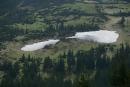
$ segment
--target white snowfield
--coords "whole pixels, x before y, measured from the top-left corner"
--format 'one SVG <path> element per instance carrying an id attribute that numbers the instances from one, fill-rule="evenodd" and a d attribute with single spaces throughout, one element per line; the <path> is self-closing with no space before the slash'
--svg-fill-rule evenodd
<path id="1" fill-rule="evenodd" d="M 44 48 L 45 46 L 54 45 L 60 41 L 61 40 L 54 40 L 50 39 L 50 40 L 36 43 L 28 45 L 26 45 L 22 48 L 20 49 L 23 51 L 34 51 Z"/>
<path id="2" fill-rule="evenodd" d="M 78 32 L 74 35 L 76 36 L 68 37 L 65 39 L 74 38 L 84 40 L 92 41 L 100 43 L 112 43 L 116 42 L 119 36 L 118 32 L 117 34 L 116 31 L 101 30 L 97 31 L 93 31 L 87 32 Z M 32 44 L 28 45 L 26 45 L 22 48 L 20 49 L 23 51 L 33 51 L 41 49 L 45 47 L 45 46 L 54 45 L 60 41 L 60 40 L 57 39 L 57 40 L 50 39 L 50 40 L 45 41 Z"/>
<path id="3" fill-rule="evenodd" d="M 85 32 L 78 32 L 74 35 L 76 36 L 68 37 L 66 38 L 75 38 L 85 40 L 92 41 L 100 43 L 112 43 L 116 42 L 119 36 L 118 32 L 117 34 L 116 31 L 100 30 L 99 31 L 95 31 Z"/>

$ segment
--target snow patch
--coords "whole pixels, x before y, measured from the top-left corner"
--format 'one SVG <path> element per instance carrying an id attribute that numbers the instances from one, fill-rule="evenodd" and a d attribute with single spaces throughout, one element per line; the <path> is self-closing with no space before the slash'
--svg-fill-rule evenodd
<path id="1" fill-rule="evenodd" d="M 68 37 L 66 38 L 77 38 L 78 39 L 92 41 L 102 43 L 112 43 L 116 42 L 119 36 L 119 34 L 115 31 L 101 30 L 97 31 L 93 31 L 87 32 L 78 32 L 74 35 L 76 36 Z"/>
<path id="2" fill-rule="evenodd" d="M 75 36 L 70 37 L 66 37 L 66 39 L 73 38 L 84 40 L 97 42 L 100 43 L 112 43 L 116 42 L 119 36 L 119 34 L 115 31 L 101 30 L 97 31 L 93 31 L 87 32 L 77 32 L 75 35 Z M 20 49 L 23 51 L 35 51 L 41 49 L 46 47 L 44 46 L 54 45 L 60 41 L 60 40 L 57 39 L 57 40 L 50 39 L 50 40 L 45 41 L 32 44 L 28 45 L 26 45 Z"/>
<path id="3" fill-rule="evenodd" d="M 45 47 L 45 46 L 54 45 L 60 41 L 61 40 L 54 40 L 50 39 L 50 40 L 36 43 L 28 45 L 26 45 L 22 48 L 20 49 L 23 51 L 33 51 L 41 49 Z"/>

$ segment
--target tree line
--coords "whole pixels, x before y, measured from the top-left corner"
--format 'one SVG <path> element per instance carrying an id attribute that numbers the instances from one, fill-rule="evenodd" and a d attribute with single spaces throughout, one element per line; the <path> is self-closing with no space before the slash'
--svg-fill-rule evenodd
<path id="1" fill-rule="evenodd" d="M 130 85 L 130 68 L 129 70 L 130 64 L 130 46 L 126 44 L 121 44 L 120 48 L 119 49 L 115 49 L 115 48 L 116 47 L 112 46 L 101 45 L 95 48 L 91 48 L 89 51 L 79 50 L 74 53 L 74 51 L 72 50 L 68 50 L 68 51 L 61 54 L 56 58 L 48 57 L 50 56 L 43 58 L 37 58 L 30 56 L 32 55 L 25 56 L 23 53 L 23 56 L 14 62 L 9 61 L 5 60 L 4 59 L 2 63 L 0 63 L 0 71 L 3 73 L 1 78 L 0 87 L 51 87 L 100 87 L 129 87 Z M 108 55 L 106 55 L 110 52 L 114 53 L 113 54 L 112 58 Z"/>
<path id="2" fill-rule="evenodd" d="M 59 38 L 64 38 L 68 36 L 72 36 L 73 35 L 77 32 L 92 31 L 99 30 L 99 26 L 98 26 L 94 24 L 82 24 L 74 26 L 69 26 L 71 25 L 65 26 L 63 22 L 60 23 L 56 23 L 56 25 L 49 25 L 48 28 L 39 30 L 35 30 L 21 29 L 17 29 L 12 27 L 6 26 L 1 26 L 0 29 L 0 36 L 1 34 L 0 40 L 1 42 L 14 40 L 15 37 L 19 36 L 23 36 L 23 35 L 25 36 L 25 40 L 32 39 L 32 38 L 35 39 L 33 38 L 39 39 L 44 37 L 45 38 L 54 38 L 52 37 Z"/>

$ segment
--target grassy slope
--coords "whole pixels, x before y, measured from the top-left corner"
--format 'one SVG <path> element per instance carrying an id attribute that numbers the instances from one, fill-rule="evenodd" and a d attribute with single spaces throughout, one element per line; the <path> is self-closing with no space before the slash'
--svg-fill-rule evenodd
<path id="1" fill-rule="evenodd" d="M 25 7 L 20 7 L 20 9 L 29 9 L 31 8 L 35 10 L 31 11 L 33 10 L 29 10 L 29 12 L 33 12 L 28 16 L 34 16 L 35 22 L 31 24 L 16 23 L 12 24 L 14 27 L 22 29 L 26 29 L 26 27 L 27 25 L 27 28 L 33 30 L 42 29 L 46 27 L 47 25 L 46 21 L 44 20 L 48 20 L 52 23 L 56 23 L 55 22 L 57 19 L 64 20 L 66 25 L 74 25 L 81 24 L 85 22 L 86 23 L 90 23 L 94 16 L 80 15 L 70 13 L 72 12 L 76 10 L 86 13 L 91 13 L 95 14 L 98 13 L 95 9 L 95 4 L 90 4 L 82 3 L 76 2 L 78 3 L 67 3 L 53 6 L 46 8 L 47 7 L 43 8 L 39 7 L 40 8 L 36 8 L 36 10 L 32 7 L 31 6 Z M 19 49 L 24 46 L 26 44 L 33 43 L 38 41 L 40 40 L 31 40 L 27 42 L 23 42 L 21 41 L 17 42 L 13 41 L 14 42 L 9 42 L 7 43 L 7 47 L 6 52 L 8 56 L 12 58 L 19 57 L 24 53 L 28 55 L 29 54 L 36 56 L 44 57 L 49 55 L 54 56 L 54 57 L 60 53 L 62 53 L 69 49 L 71 49 L 75 50 L 75 51 L 79 49 L 84 50 L 88 50 L 89 48 L 97 46 L 98 44 L 96 43 L 81 41 L 72 40 L 68 41 L 63 41 L 59 43 L 55 46 L 52 46 L 47 49 L 43 49 L 33 52 L 24 52 Z M 122 30 L 119 25 L 117 25 L 117 23 L 120 19 L 120 17 L 113 17 L 111 15 L 108 22 L 107 20 L 105 24 L 99 23 L 100 22 L 96 20 L 104 21 L 99 17 L 96 17 L 95 23 L 96 23 L 104 25 L 105 29 L 106 29 L 116 30 L 121 34 L 120 38 L 117 43 L 113 43 L 115 44 L 119 44 L 122 42 L 130 42 L 128 34 L 125 33 L 127 32 L 122 32 Z M 69 13 L 67 16 L 61 14 L 63 13 L 67 10 L 65 9 L 68 9 L 66 13 Z M 101 29 L 104 29 L 104 28 L 101 27 Z M 106 7 L 103 8 L 106 9 Z M 117 26 L 113 26 L 114 25 L 115 25 Z M 104 3 L 103 5 L 105 5 Z M 120 8 L 122 8 L 121 6 Z"/>
<path id="2" fill-rule="evenodd" d="M 51 24 L 49 23 L 55 24 L 57 20 L 65 21 L 65 24 L 68 25 L 68 24 L 71 25 L 77 24 L 86 23 L 89 18 L 90 20 L 90 22 L 93 17 L 89 17 L 89 16 L 87 17 L 82 14 L 97 14 L 97 12 L 95 8 L 95 5 L 93 4 L 77 3 L 65 3 L 67 4 L 62 4 L 58 6 L 58 5 L 53 6 L 46 8 L 41 8 L 37 10 L 32 11 L 28 11 L 28 12 L 32 13 L 28 15 L 27 19 L 30 20 L 28 19 L 33 18 L 34 20 L 34 22 L 30 24 L 26 23 L 27 22 L 23 23 L 15 23 L 10 26 L 13 26 L 14 28 L 23 29 L 36 30 L 43 29 L 47 27 L 48 23 Z M 79 12 L 83 13 L 79 16 L 78 12 L 79 14 Z M 20 7 L 20 9 L 22 8 L 24 7 Z M 30 8 L 32 7 L 27 7 Z"/>

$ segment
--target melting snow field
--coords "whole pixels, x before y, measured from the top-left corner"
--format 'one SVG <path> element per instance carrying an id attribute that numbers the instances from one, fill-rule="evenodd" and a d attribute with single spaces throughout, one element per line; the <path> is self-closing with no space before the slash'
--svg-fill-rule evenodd
<path id="1" fill-rule="evenodd" d="M 68 37 L 65 39 L 74 38 L 85 40 L 92 41 L 100 43 L 112 43 L 116 42 L 119 36 L 118 32 L 117 34 L 116 31 L 101 30 L 97 31 L 93 31 L 87 32 L 78 32 L 74 35 L 76 36 Z M 46 46 L 50 45 L 54 45 L 61 40 L 47 40 L 49 41 L 45 41 L 36 43 L 30 45 L 26 45 L 22 48 L 20 49 L 23 51 L 33 51 L 41 49 L 45 47 Z"/>
<path id="2" fill-rule="evenodd" d="M 49 41 L 40 42 L 29 45 L 26 45 L 22 48 L 20 49 L 23 51 L 33 51 L 41 49 L 45 47 L 46 46 L 50 45 L 54 45 L 61 40 L 47 40 Z"/>
<path id="3" fill-rule="evenodd" d="M 95 31 L 85 32 L 78 32 L 74 35 L 76 36 L 68 37 L 66 38 L 75 38 L 85 40 L 97 42 L 102 43 L 112 43 L 116 42 L 119 36 L 118 32 L 117 34 L 116 31 L 100 30 L 99 31 Z"/>

